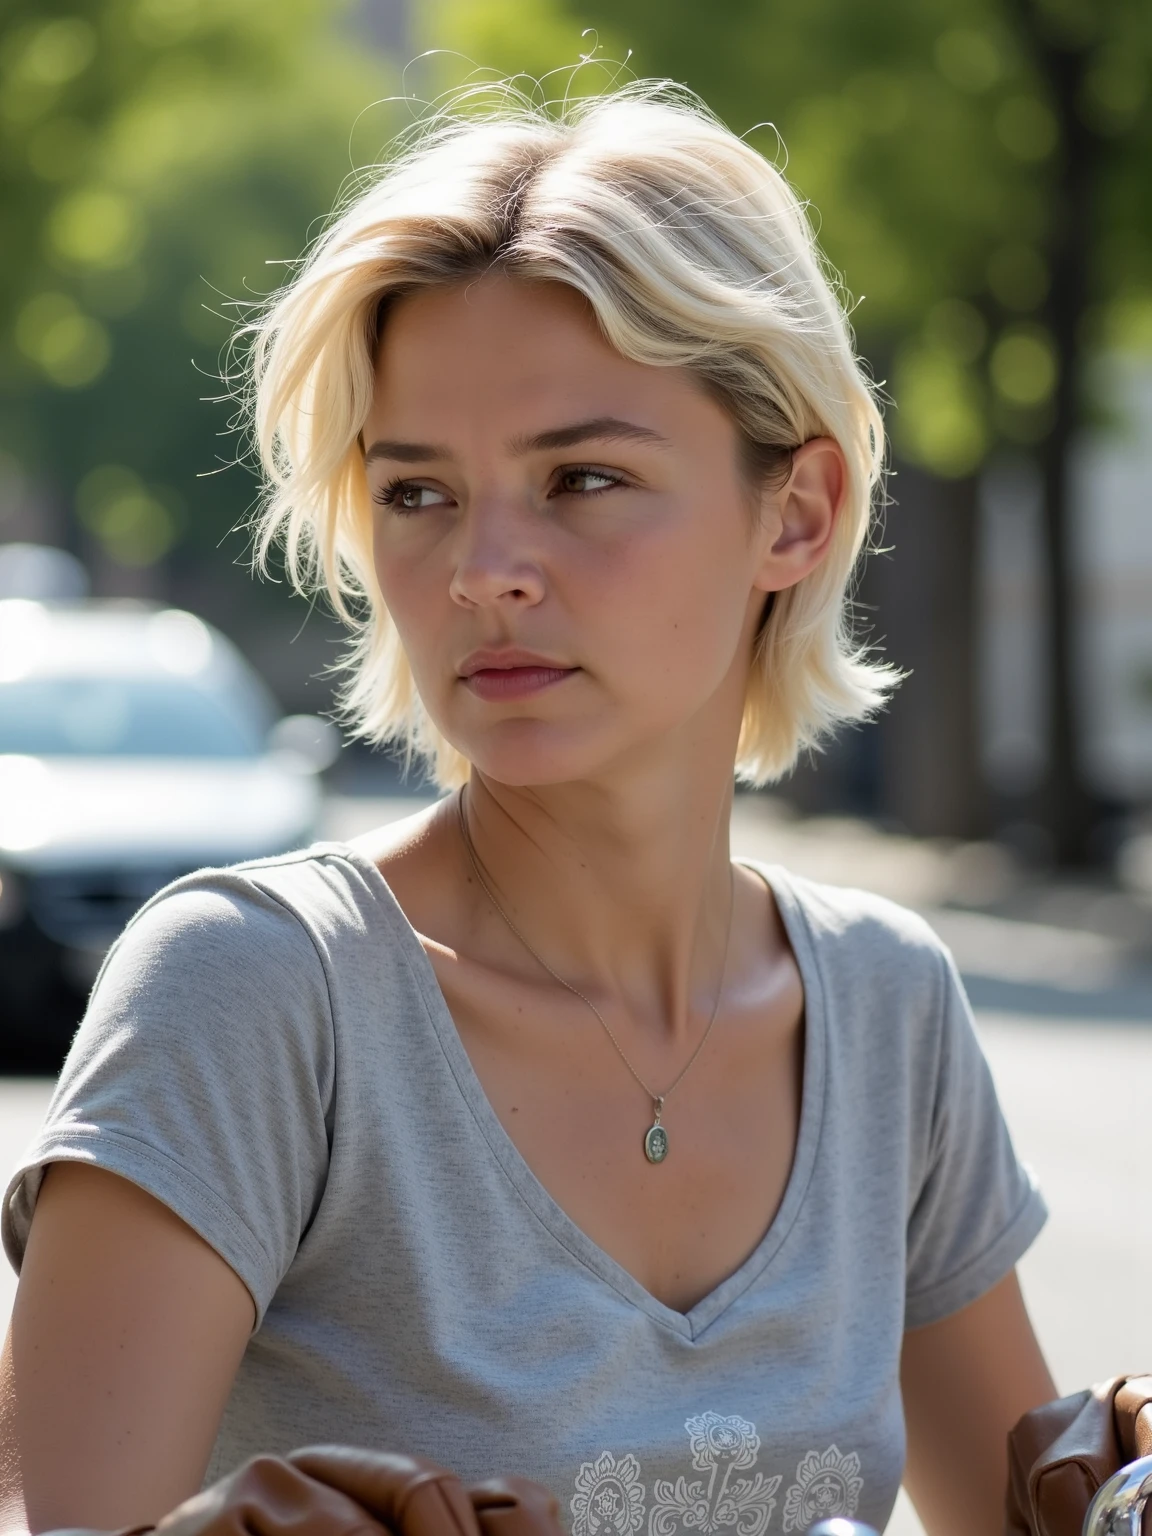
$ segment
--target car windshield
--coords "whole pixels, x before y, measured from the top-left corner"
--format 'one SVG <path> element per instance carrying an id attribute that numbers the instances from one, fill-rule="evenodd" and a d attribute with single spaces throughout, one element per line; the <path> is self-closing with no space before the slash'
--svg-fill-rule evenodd
<path id="1" fill-rule="evenodd" d="M 190 758 L 239 758 L 256 756 L 262 749 L 266 721 L 248 706 L 250 701 L 208 691 L 178 679 L 139 677 L 35 677 L 0 683 L 0 754 Z"/>

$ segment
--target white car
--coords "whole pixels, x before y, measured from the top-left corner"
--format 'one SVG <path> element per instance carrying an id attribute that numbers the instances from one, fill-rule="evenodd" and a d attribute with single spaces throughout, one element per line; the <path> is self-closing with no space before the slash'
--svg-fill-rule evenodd
<path id="1" fill-rule="evenodd" d="M 108 946 L 138 906 L 165 883 L 192 869 L 290 850 L 312 839 L 322 803 L 318 773 L 334 759 L 339 738 L 327 722 L 303 715 L 281 719 L 265 687 L 229 641 L 191 613 L 134 602 L 93 601 L 49 602 L 17 598 L 0 601 L 0 1052 L 44 1017 L 51 988 L 87 989 Z"/>

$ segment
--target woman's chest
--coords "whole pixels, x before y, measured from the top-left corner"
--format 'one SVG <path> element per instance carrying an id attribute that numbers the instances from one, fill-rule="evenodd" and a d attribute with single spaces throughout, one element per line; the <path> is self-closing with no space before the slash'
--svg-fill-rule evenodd
<path id="1" fill-rule="evenodd" d="M 780 1208 L 760 1215 L 749 1256 L 729 1255 L 726 1272 L 689 1311 L 670 1307 L 556 1201 L 503 1127 L 530 1104 L 535 1075 L 509 1080 L 499 1116 L 445 1010 L 397 974 L 384 1026 L 352 1027 L 372 1016 L 371 998 L 337 1012 L 340 1050 L 331 1161 L 323 1199 L 242 1369 L 221 1440 L 221 1467 L 260 1447 L 332 1440 L 394 1445 L 430 1456 L 474 1479 L 516 1469 L 553 1487 L 573 1536 L 754 1536 L 773 1530 L 804 1532 L 820 1513 L 856 1514 L 883 1529 L 899 1483 L 904 1451 L 898 1379 L 904 1296 L 904 1201 L 898 1156 L 875 1138 L 859 1145 L 844 1120 L 857 1072 L 830 1041 L 818 989 L 804 1035 L 802 1114 Z M 587 1098 L 558 1089 L 552 1140 L 590 1177 L 611 1185 L 615 1169 L 645 1166 L 640 1140 L 648 1107 L 610 1050 L 593 1068 L 591 1035 L 583 1035 L 566 1062 Z M 716 1071 L 731 1117 L 755 1116 L 764 1085 L 736 1093 L 759 1069 L 751 1056 L 741 1072 Z M 649 1177 L 696 1166 L 688 1112 L 674 1114 L 668 1109 L 670 1158 Z M 736 1133 L 711 1166 L 710 1183 L 748 1183 L 748 1143 Z M 564 1137 L 580 1116 L 556 1111 L 563 1102 L 585 1105 L 587 1137 L 618 1136 L 598 1164 Z M 592 1095 L 620 1095 L 599 1118 Z"/>
<path id="2" fill-rule="evenodd" d="M 768 1231 L 789 1183 L 800 1127 L 804 1069 L 804 1031 L 800 985 L 731 1000 L 693 1060 L 701 1032 L 672 1045 L 621 1030 L 614 1040 L 601 1020 L 577 998 L 550 996 L 541 988 L 477 986 L 475 978 L 446 967 L 438 978 L 472 1067 L 491 1109 L 533 1176 L 573 1223 L 650 1293 L 675 1311 L 686 1312 L 745 1262 Z M 656 1095 L 665 1095 L 659 1115 L 668 1154 L 656 1164 L 645 1153 L 645 1136 L 654 1122 Z"/>

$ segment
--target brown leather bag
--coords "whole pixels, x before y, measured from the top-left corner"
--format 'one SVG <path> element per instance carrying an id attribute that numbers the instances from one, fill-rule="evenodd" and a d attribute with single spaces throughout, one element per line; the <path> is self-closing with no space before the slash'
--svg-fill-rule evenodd
<path id="1" fill-rule="evenodd" d="M 49 1536 L 142 1536 L 154 1530 L 157 1536 L 563 1536 L 556 1501 L 547 1489 L 526 1479 L 508 1476 L 465 1489 L 453 1474 L 423 1458 L 336 1446 L 317 1446 L 294 1451 L 286 1457 L 258 1456 L 171 1511 L 155 1527 L 143 1526 L 115 1533 L 73 1530 L 52 1532 Z"/>
<path id="2" fill-rule="evenodd" d="M 1008 1436 L 1009 1471 L 1006 1505 L 1005 1536 L 1081 1536 L 1087 1511 L 1098 1488 L 1125 1465 L 1152 1453 L 1152 1375 L 1121 1375 L 1023 1414 Z M 1152 1519 L 1146 1507 L 1143 1523 L 1145 1536 L 1152 1536 Z"/>

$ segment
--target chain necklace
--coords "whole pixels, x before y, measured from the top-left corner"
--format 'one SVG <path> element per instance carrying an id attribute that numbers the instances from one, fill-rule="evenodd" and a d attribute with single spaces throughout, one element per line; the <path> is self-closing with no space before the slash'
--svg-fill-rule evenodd
<path id="1" fill-rule="evenodd" d="M 498 914 L 528 952 L 555 981 L 586 1004 L 596 1017 L 630 1073 L 653 1104 L 654 1120 L 643 1137 L 643 1150 L 650 1164 L 660 1164 L 666 1159 L 669 1149 L 668 1133 L 662 1122 L 665 1102 L 683 1080 L 699 1056 L 716 1022 L 724 988 L 733 922 L 734 896 L 734 877 L 730 866 L 731 897 L 724 955 L 718 988 L 707 1028 L 687 1062 L 669 1086 L 660 1094 L 654 1093 L 638 1074 L 604 1017 L 590 998 L 556 972 L 534 949 L 496 898 L 483 873 L 469 830 L 464 808 L 464 788 L 460 789 L 457 799 L 458 818 L 464 845 L 479 883 Z"/>

